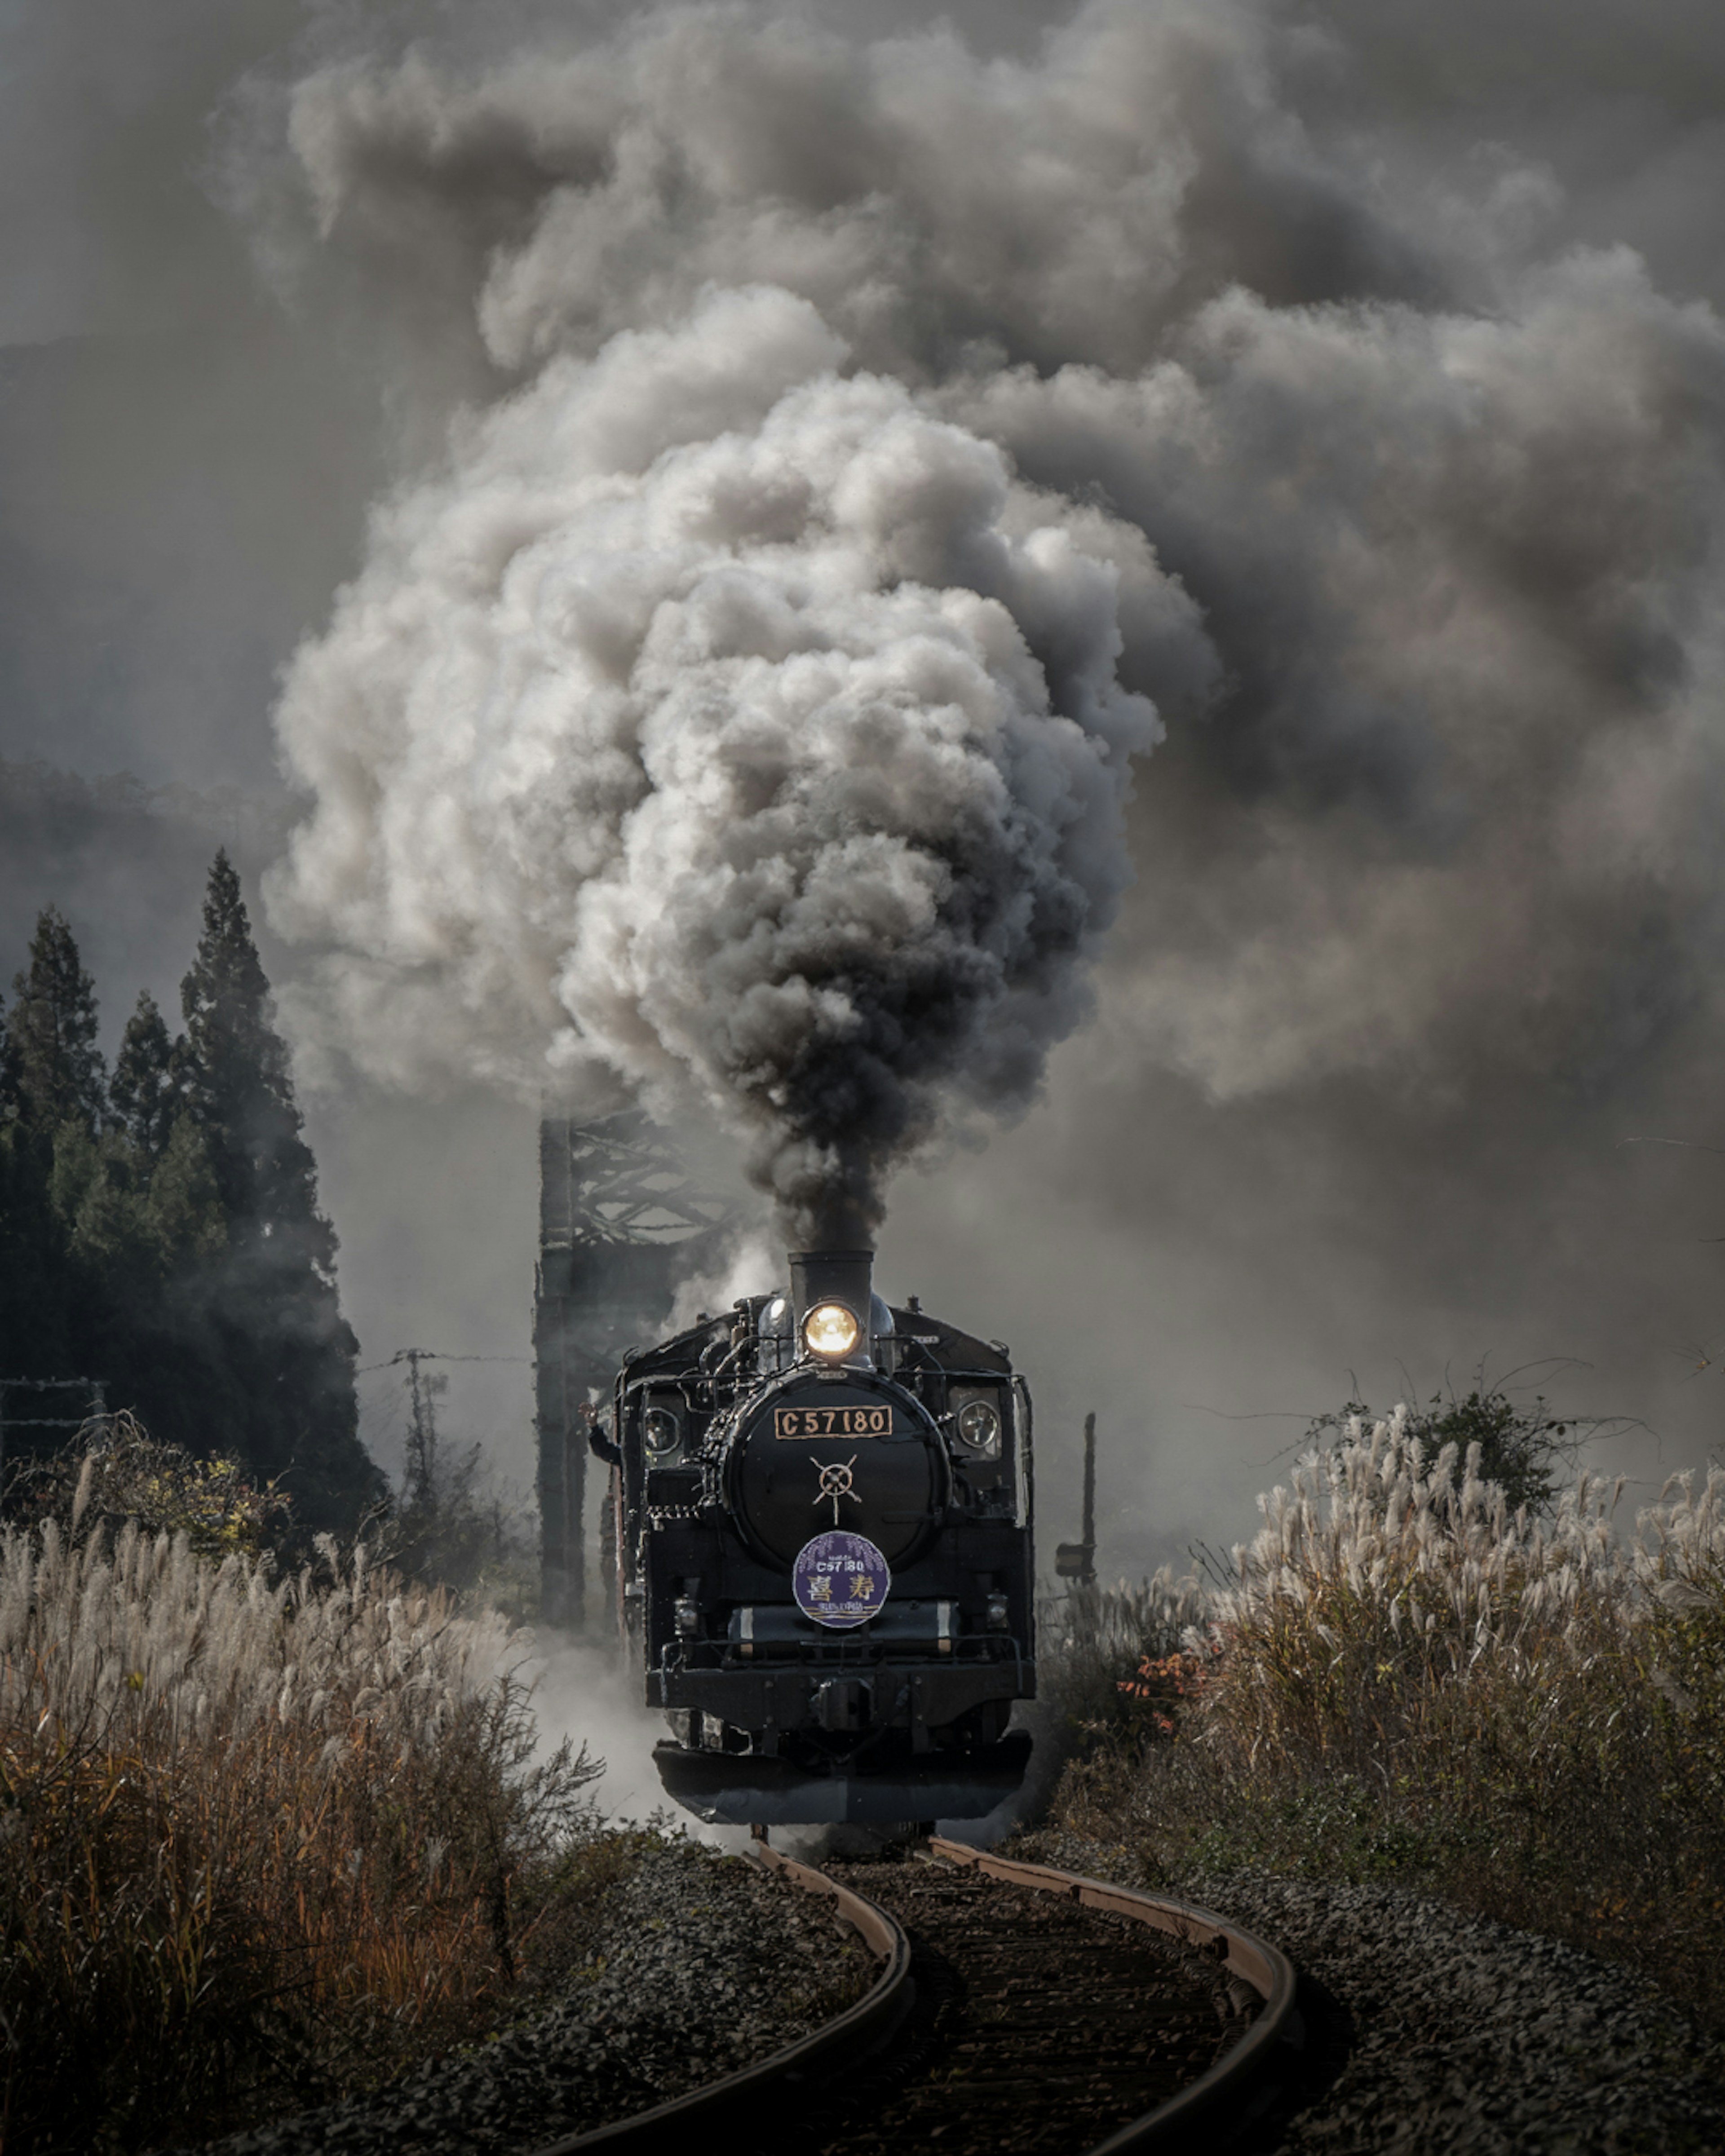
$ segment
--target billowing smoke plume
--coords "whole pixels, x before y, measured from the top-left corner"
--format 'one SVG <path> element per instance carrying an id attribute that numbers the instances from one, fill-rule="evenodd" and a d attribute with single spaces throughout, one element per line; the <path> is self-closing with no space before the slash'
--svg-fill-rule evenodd
<path id="1" fill-rule="evenodd" d="M 443 468 L 377 513 L 367 563 L 289 680 L 281 735 L 317 803 L 274 894 L 280 921 L 326 942 L 321 1017 L 372 1067 L 407 1078 L 439 1063 L 666 1101 L 690 1087 L 754 1142 L 757 1173 L 808 1226 L 874 1217 L 886 1174 L 957 1111 L 1018 1106 L 1083 1009 L 1084 965 L 1138 869 L 1110 1001 L 1131 1050 L 1225 1097 L 1356 1070 L 1453 1092 L 1493 1068 L 1587 1083 L 1716 993 L 1725 331 L 1709 306 L 1666 298 L 1630 250 L 1558 245 L 1563 194 L 1548 172 L 1493 151 L 1431 177 L 1348 111 L 1346 46 L 1266 0 L 1096 0 L 1024 59 L 978 58 L 950 33 L 847 39 L 751 7 L 671 12 L 577 52 L 536 36 L 489 60 L 369 55 L 311 74 L 293 93 L 289 133 L 323 238 L 418 324 L 462 344 L 476 396 Z M 1128 808 L 1131 758 L 1170 730 Z"/>
<path id="2" fill-rule="evenodd" d="M 890 378 L 838 372 L 845 349 L 806 300 L 763 289 L 713 295 L 675 331 L 620 333 L 591 362 L 557 357 L 529 388 L 466 429 L 447 475 L 408 494 L 377 520 L 368 565 L 289 681 L 282 736 L 319 799 L 277 891 L 285 917 L 334 931 L 354 954 L 327 973 L 361 1051 L 381 1062 L 454 1054 L 534 1084 L 557 1074 L 582 1098 L 617 1078 L 665 1101 L 691 1079 L 714 1113 L 754 1136 L 754 1168 L 801 1235 L 846 1238 L 875 1226 L 883 1171 L 937 1130 L 951 1094 L 994 1108 L 1024 1103 L 1082 1004 L 1076 964 L 1108 923 L 1129 875 L 1122 816 L 1132 757 L 1158 738 L 1154 707 L 1117 683 L 1122 654 L 1202 678 L 1208 654 L 1192 608 L 1134 528 L 1016 483 L 1000 450 L 924 412 Z"/>

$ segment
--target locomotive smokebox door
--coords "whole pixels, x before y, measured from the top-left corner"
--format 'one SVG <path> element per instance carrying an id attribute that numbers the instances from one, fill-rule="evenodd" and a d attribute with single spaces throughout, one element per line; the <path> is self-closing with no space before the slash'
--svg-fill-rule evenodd
<path id="1" fill-rule="evenodd" d="M 734 1513 L 762 1556 L 775 1566 L 789 1568 L 810 1537 L 824 1529 L 847 1528 L 871 1540 L 896 1570 L 911 1560 L 937 1531 L 944 1509 L 947 1476 L 944 1445 L 931 1416 L 896 1386 L 860 1373 L 854 1378 L 847 1373 L 838 1382 L 773 1390 L 746 1419 L 732 1455 Z"/>

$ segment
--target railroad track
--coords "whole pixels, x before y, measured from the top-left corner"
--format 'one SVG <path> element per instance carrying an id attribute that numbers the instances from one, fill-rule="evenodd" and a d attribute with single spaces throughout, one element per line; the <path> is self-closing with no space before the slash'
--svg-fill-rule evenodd
<path id="1" fill-rule="evenodd" d="M 873 1951 L 880 1973 L 866 1996 L 819 2031 L 749 2068 L 650 2111 L 556 2143 L 536 2156 L 689 2149 L 691 2134 L 718 2130 L 742 2149 L 775 2153 L 794 2145 L 801 2156 L 1125 2156 L 1125 2151 L 1188 2147 L 1195 2133 L 1219 2148 L 1286 2059 L 1298 2026 L 1293 1970 L 1281 1953 L 1209 1912 L 1042 1866 L 1011 1862 L 936 1838 L 909 1859 L 805 1867 L 759 1844 L 760 1859 L 804 1891 L 829 1896 Z"/>

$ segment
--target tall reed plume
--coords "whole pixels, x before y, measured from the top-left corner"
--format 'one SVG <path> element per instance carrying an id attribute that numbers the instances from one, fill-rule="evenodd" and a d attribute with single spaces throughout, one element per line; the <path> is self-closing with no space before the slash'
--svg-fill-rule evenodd
<path id="1" fill-rule="evenodd" d="M 1090 1722 L 1091 1751 L 1070 1767 L 1054 1805 L 1058 1818 L 1093 1836 L 1134 1845 L 1151 1871 L 1242 1861 L 1336 1876 L 1394 1876 L 1619 1955 L 1725 2018 L 1715 1943 L 1725 1909 L 1725 1471 L 1675 1478 L 1629 1527 L 1619 1524 L 1625 1482 L 1583 1475 L 1547 1517 L 1508 1508 L 1502 1490 L 1481 1477 L 1478 1447 L 1427 1452 L 1400 1411 L 1300 1460 L 1289 1483 L 1259 1499 L 1264 1522 L 1184 1633 L 1183 1655 L 1170 1657 L 1163 1626 L 1125 1596 L 1103 1597 L 1089 1625 L 1117 1653 L 1137 1626 L 1144 1642 L 1118 1656 L 1115 1713 Z M 1068 1681 L 1074 1702 L 1091 1700 L 1087 1665 L 1074 1658 Z"/>
<path id="2" fill-rule="evenodd" d="M 410 1589 L 356 1558 L 326 1578 L 275 1578 L 263 1559 L 200 1559 L 184 1537 L 67 1534 L 52 1520 L 37 1531 L 0 1532 L 0 2008 L 8 2043 L 0 2126 L 8 2150 L 123 2148 L 193 2136 L 388 2071 L 404 2051 L 481 2026 L 513 1977 L 521 1944 L 520 1885 L 527 1871 L 566 1848 L 586 1820 L 583 1788 L 599 1769 L 567 1746 L 537 1765 L 525 1690 L 510 1670 L 522 1645 L 496 1618 L 456 1614 L 443 1595 Z"/>

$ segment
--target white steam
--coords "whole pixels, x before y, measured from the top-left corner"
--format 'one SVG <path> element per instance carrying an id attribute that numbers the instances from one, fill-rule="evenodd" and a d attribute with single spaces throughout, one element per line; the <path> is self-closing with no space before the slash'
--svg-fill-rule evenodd
<path id="1" fill-rule="evenodd" d="M 300 1026 L 407 1083 L 442 1069 L 667 1106 L 692 1096 L 750 1142 L 757 1176 L 804 1225 L 873 1219 L 885 1176 L 954 1115 L 1015 1109 L 1084 1007 L 1086 968 L 1137 866 L 1141 880 L 1109 953 L 1109 1019 L 1128 1056 L 1231 1096 L 1363 1072 L 1459 1099 L 1494 1074 L 1597 1089 L 1720 1002 L 1725 330 L 1711 305 L 1669 297 L 1627 247 L 1555 244 L 1569 208 L 1553 171 L 1486 142 L 1427 155 L 1349 60 L 1388 31 L 1339 0 L 1296 14 L 1265 0 L 1089 0 L 1023 58 L 979 56 L 952 33 L 839 36 L 769 7 L 670 8 L 588 40 L 505 31 L 486 58 L 370 53 L 308 74 L 290 93 L 288 134 L 326 254 L 358 264 L 387 307 L 460 347 L 481 407 L 459 424 L 448 467 L 378 513 L 367 565 L 288 685 L 282 737 L 317 804 L 273 894 L 282 925 L 332 947 Z M 1167 725 L 1171 739 L 1133 801 L 1129 763 Z"/>
<path id="2" fill-rule="evenodd" d="M 1032 1097 L 1048 1050 L 1083 1013 L 1081 969 L 1131 877 L 1122 820 L 1132 757 L 1159 737 L 1154 706 L 1120 685 L 1117 667 L 1201 680 L 1210 660 L 1194 609 L 1135 527 L 1024 485 L 999 449 L 927 412 L 894 380 L 839 372 L 845 350 L 806 300 L 761 288 L 712 294 L 677 328 L 619 334 L 593 359 L 554 358 L 531 387 L 463 429 L 445 473 L 405 493 L 376 517 L 367 564 L 292 670 L 279 716 L 283 742 L 317 801 L 270 893 L 284 926 L 339 944 L 317 975 L 325 1005 L 362 1065 L 408 1081 L 450 1065 L 591 1100 L 621 1083 L 665 1111 L 691 1095 L 750 1142 L 752 1168 L 797 1234 L 825 1240 L 873 1228 L 886 1171 L 940 1130 L 949 1100 L 1009 1111 Z"/>
<path id="3" fill-rule="evenodd" d="M 1027 476 L 1075 489 L 1099 485 L 1189 579 L 1233 675 L 1227 712 L 1174 792 L 1147 789 L 1147 846 L 1187 819 L 1205 843 L 1160 883 L 1154 936 L 1137 937 L 1131 1005 L 1115 1009 L 1141 1054 L 1228 1097 L 1352 1070 L 1468 1081 L 1484 1063 L 1587 1077 L 1631 1055 L 1706 988 L 1720 895 L 1716 827 L 1725 795 L 1718 716 L 1725 680 L 1725 328 L 1712 309 L 1658 294 L 1638 259 L 1624 249 L 1574 254 L 1523 280 L 1491 318 L 1381 305 L 1281 310 L 1236 290 L 1197 311 L 1173 357 L 1129 380 L 1076 365 L 1044 378 L 1019 368 L 952 385 L 942 406 L 1012 452 Z"/>

